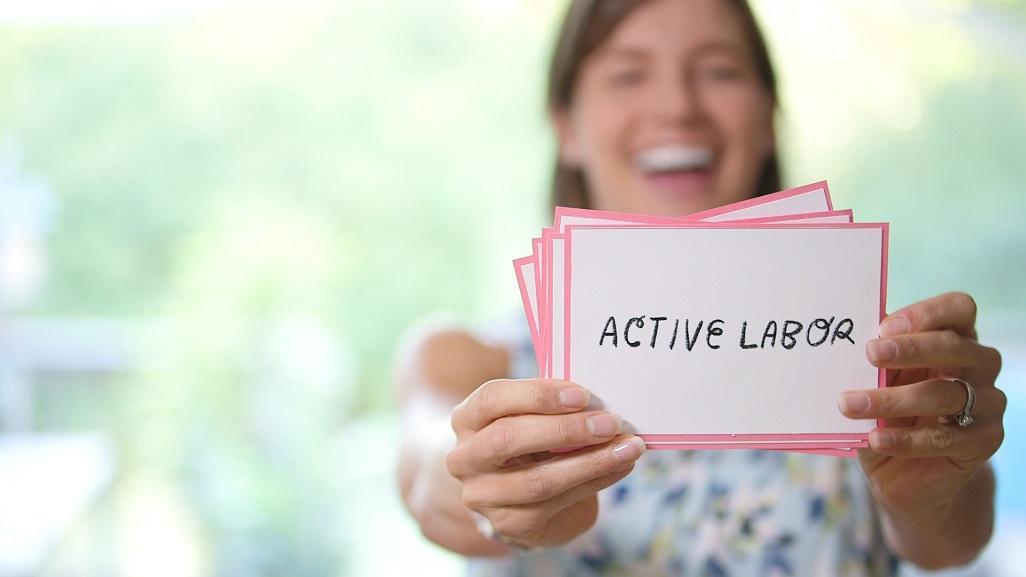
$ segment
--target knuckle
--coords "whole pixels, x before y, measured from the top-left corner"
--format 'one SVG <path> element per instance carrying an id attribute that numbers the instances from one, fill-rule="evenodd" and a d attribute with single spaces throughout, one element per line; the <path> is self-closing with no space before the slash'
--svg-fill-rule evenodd
<path id="1" fill-rule="evenodd" d="M 994 388 L 994 395 L 996 398 L 996 402 L 999 416 L 1003 416 L 1006 410 L 1008 401 L 1007 394 L 1002 390 L 998 388 Z"/>
<path id="2" fill-rule="evenodd" d="M 457 479 L 462 479 L 465 474 L 465 459 L 464 455 L 465 451 L 462 447 L 457 447 L 447 453 L 445 457 L 445 462 L 447 469 L 452 476 Z"/>
<path id="3" fill-rule="evenodd" d="M 949 351 L 957 349 L 962 343 L 962 338 L 958 333 L 951 329 L 945 329 L 938 332 L 937 339 L 939 348 L 943 351 Z"/>
<path id="4" fill-rule="evenodd" d="M 889 316 L 902 316 L 906 318 L 910 324 L 913 332 L 919 330 L 918 327 L 928 324 L 930 319 L 929 310 L 923 303 L 916 303 L 894 312 Z"/>
<path id="5" fill-rule="evenodd" d="M 985 354 L 988 358 L 988 363 L 991 367 L 995 378 L 1000 373 L 1003 363 L 1002 355 L 996 348 L 990 347 L 983 347 Z"/>
<path id="6" fill-rule="evenodd" d="M 992 450 L 991 454 L 997 451 L 1003 443 L 1005 436 L 1004 426 L 999 423 L 994 427 L 994 431 L 992 441 Z"/>
<path id="7" fill-rule="evenodd" d="M 955 436 L 951 427 L 941 426 L 935 426 L 930 429 L 928 435 L 929 443 L 930 447 L 936 450 L 943 451 L 950 449 L 953 445 L 955 440 Z"/>
<path id="8" fill-rule="evenodd" d="M 480 484 L 474 483 L 464 483 L 461 496 L 463 505 L 470 510 L 479 512 L 487 508 L 491 504 L 487 498 Z"/>
<path id="9" fill-rule="evenodd" d="M 489 511 L 487 517 L 494 529 L 500 533 L 507 536 L 513 536 L 515 523 L 512 522 L 513 511 L 505 508 L 497 508 Z"/>
<path id="10" fill-rule="evenodd" d="M 491 454 L 498 456 L 504 456 L 513 454 L 517 445 L 518 436 L 514 428 L 501 418 L 490 425 L 485 435 L 486 444 Z"/>
<path id="11" fill-rule="evenodd" d="M 449 416 L 449 424 L 452 431 L 456 434 L 457 438 L 461 438 L 475 429 L 474 424 L 473 413 L 474 409 L 472 404 L 473 400 L 473 396 L 468 396 L 453 408 Z"/>
<path id="12" fill-rule="evenodd" d="M 959 383 L 948 381 L 944 381 L 945 386 L 942 388 L 943 392 L 937 395 L 937 414 L 944 415 L 956 413 L 962 410 L 966 401 L 966 389 Z"/>
<path id="13" fill-rule="evenodd" d="M 500 401 L 498 397 L 499 391 L 498 380 L 493 380 L 484 383 L 478 388 L 474 394 L 474 408 L 477 413 L 482 415 L 493 414 Z"/>
<path id="14" fill-rule="evenodd" d="M 586 428 L 586 418 L 582 415 L 573 415 L 571 416 L 561 417 L 557 419 L 556 432 L 560 443 L 572 443 L 581 437 L 581 431 Z"/>
<path id="15" fill-rule="evenodd" d="M 916 444 L 916 437 L 908 430 L 901 429 L 893 433 L 894 437 L 894 448 L 908 450 L 906 449 L 914 448 Z"/>
<path id="16" fill-rule="evenodd" d="M 457 405 L 450 414 L 449 423 L 450 427 L 453 431 L 458 433 L 459 429 L 459 425 L 462 419 L 463 410 L 465 410 L 465 401 Z"/>
<path id="17" fill-rule="evenodd" d="M 556 381 L 550 380 L 534 380 L 530 392 L 533 398 L 555 406 L 559 406 L 558 397 L 558 391 L 559 387 Z"/>
<path id="18" fill-rule="evenodd" d="M 555 485 L 546 468 L 541 466 L 536 466 L 526 470 L 522 490 L 524 498 L 530 502 L 535 502 L 543 500 L 551 496 Z"/>
<path id="19" fill-rule="evenodd" d="M 610 471 L 618 463 L 613 459 L 610 449 L 594 451 L 589 457 L 585 465 L 585 470 L 588 478 L 596 478 Z"/>
<path id="20" fill-rule="evenodd" d="M 533 536 L 540 532 L 542 523 L 540 516 L 535 512 L 528 509 L 499 509 L 494 512 L 491 518 L 492 524 L 496 531 L 506 537 L 512 538 L 520 542 L 528 543 L 533 542 Z"/>
<path id="21" fill-rule="evenodd" d="M 978 308 L 975 299 L 970 295 L 964 292 L 955 292 L 950 293 L 950 297 L 957 307 L 967 315 L 970 319 L 975 319 Z"/>
<path id="22" fill-rule="evenodd" d="M 918 340 L 909 335 L 901 335 L 903 336 L 891 337 L 894 341 L 897 348 L 896 358 L 903 359 L 915 358 L 919 354 L 920 346 Z"/>
<path id="23" fill-rule="evenodd" d="M 878 391 L 868 391 L 867 394 L 870 399 L 870 406 L 874 411 L 875 414 L 888 415 L 893 413 L 896 407 L 897 403 L 894 396 L 900 394 L 899 389 L 882 389 Z"/>

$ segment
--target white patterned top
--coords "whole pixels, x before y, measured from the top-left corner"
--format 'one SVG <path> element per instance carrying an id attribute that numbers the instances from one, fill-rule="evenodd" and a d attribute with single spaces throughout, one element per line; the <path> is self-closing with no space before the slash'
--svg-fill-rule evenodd
<path id="1" fill-rule="evenodd" d="M 538 554 L 500 559 L 472 559 L 467 567 L 470 576 L 588 576 L 613 575 L 736 577 L 828 576 L 833 577 L 895 576 L 898 571 L 898 558 L 886 547 L 862 471 L 854 459 L 768 451 L 726 450 L 722 451 L 650 451 L 641 458 L 630 475 L 599 494 L 600 510 L 597 525 L 567 545 Z M 537 374 L 527 323 L 519 320 L 490 326 L 483 335 L 510 348 L 513 378 L 530 378 Z"/>

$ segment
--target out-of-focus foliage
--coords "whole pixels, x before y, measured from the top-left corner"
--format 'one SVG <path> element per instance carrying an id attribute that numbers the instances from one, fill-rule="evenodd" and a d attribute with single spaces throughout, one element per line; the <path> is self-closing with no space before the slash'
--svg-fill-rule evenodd
<path id="1" fill-rule="evenodd" d="M 5 31 L 1 64 L 0 127 L 25 150 L 25 173 L 43 175 L 60 196 L 59 223 L 49 241 L 50 280 L 29 312 L 50 315 L 163 315 L 230 301 L 230 314 L 257 315 L 307 311 L 340 331 L 364 362 L 359 376 L 365 404 L 383 407 L 381 367 L 398 330 L 415 314 L 440 307 L 476 313 L 498 310 L 481 273 L 494 258 L 485 233 L 501 210 L 517 205 L 502 230 L 535 216 L 542 201 L 540 85 L 536 63 L 545 48 L 492 39 L 540 36 L 528 13 L 512 21 L 492 19 L 460 5 L 423 2 L 339 2 L 233 10 L 185 21 L 135 27 L 87 26 L 13 28 Z"/>
<path id="2" fill-rule="evenodd" d="M 1026 164 L 1022 160 L 1026 137 L 1026 19 L 1013 17 L 1024 5 L 1016 2 L 860 3 L 758 3 L 775 51 L 783 82 L 784 132 L 792 180 L 803 181 L 828 178 L 838 203 L 855 207 L 857 219 L 891 221 L 891 265 L 889 301 L 893 307 L 948 290 L 968 290 L 982 303 L 983 316 L 1026 308 L 1026 275 L 1019 272 L 1026 268 L 1026 230 L 1017 222 L 1026 209 Z"/>
<path id="3" fill-rule="evenodd" d="M 179 552 L 174 569 L 196 573 L 274 575 L 330 574 L 348 566 L 346 545 L 358 529 L 346 525 L 360 496 L 338 495 L 359 467 L 339 457 L 338 430 L 351 418 L 390 407 L 387 366 L 397 335 L 413 318 L 441 307 L 480 320 L 510 307 L 507 254 L 541 222 L 547 155 L 540 78 L 550 6 L 525 10 L 428 2 L 331 2 L 256 6 L 143 25 L 6 26 L 0 43 L 0 134 L 22 155 L 22 173 L 43 177 L 58 198 L 58 211 L 46 244 L 48 279 L 40 295 L 15 314 L 28 317 L 107 317 L 151 319 L 157 326 L 139 344 L 142 371 L 95 387 L 41 388 L 38 424 L 53 430 L 97 428 L 115 433 L 123 477 L 77 538 L 107 545 L 73 548 L 70 562 L 104 567 L 136 548 Z M 133 521 L 165 527 L 147 538 Z M 365 452 L 388 453 L 387 439 L 379 438 Z M 120 513 L 153 508 L 153 517 Z"/>

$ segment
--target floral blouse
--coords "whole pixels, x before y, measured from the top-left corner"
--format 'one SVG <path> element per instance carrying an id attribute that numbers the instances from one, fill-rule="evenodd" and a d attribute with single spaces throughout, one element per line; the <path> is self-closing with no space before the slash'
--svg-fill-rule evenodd
<path id="1" fill-rule="evenodd" d="M 599 493 L 600 511 L 596 525 L 567 545 L 539 553 L 499 559 L 471 559 L 467 571 L 470 576 L 589 576 L 612 575 L 729 577 L 827 576 L 831 577 L 896 576 L 899 562 L 885 545 L 863 473 L 856 460 L 804 454 L 748 450 L 694 451 L 647 451 L 629 476 Z M 525 326 L 492 332 L 511 349 L 514 378 L 530 378 L 536 374 L 532 346 Z"/>

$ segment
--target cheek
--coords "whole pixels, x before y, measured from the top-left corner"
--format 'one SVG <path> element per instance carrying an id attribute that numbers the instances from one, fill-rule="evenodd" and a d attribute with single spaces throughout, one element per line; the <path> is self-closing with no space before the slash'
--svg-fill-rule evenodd
<path id="1" fill-rule="evenodd" d="M 774 145 L 772 126 L 772 108 L 766 103 L 764 98 L 756 98 L 750 94 L 733 94 L 716 102 L 710 111 L 716 120 L 716 124 L 725 145 L 722 171 L 720 176 L 719 187 L 724 200 L 744 198 L 751 194 L 757 185 L 756 181 L 767 156 L 772 152 Z"/>
<path id="2" fill-rule="evenodd" d="M 746 92 L 732 95 L 728 98 L 721 99 L 714 104 L 717 123 L 730 147 L 739 152 L 763 156 L 773 150 L 772 107 L 761 94 L 757 96 Z"/>
<path id="3" fill-rule="evenodd" d="M 577 121 L 577 132 L 581 146 L 583 161 L 586 165 L 585 169 L 601 167 L 617 155 L 625 131 L 625 125 L 620 116 L 616 112 L 615 107 L 605 106 L 600 102 L 582 108 Z"/>
<path id="4" fill-rule="evenodd" d="M 605 209 L 624 208 L 617 198 L 628 193 L 631 165 L 626 150 L 626 143 L 629 132 L 629 116 L 622 107 L 607 105 L 601 102 L 594 102 L 589 106 L 582 106 L 579 111 L 576 132 L 579 138 L 581 167 L 597 206 Z"/>

